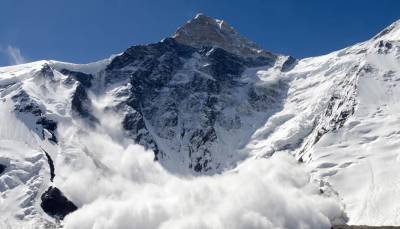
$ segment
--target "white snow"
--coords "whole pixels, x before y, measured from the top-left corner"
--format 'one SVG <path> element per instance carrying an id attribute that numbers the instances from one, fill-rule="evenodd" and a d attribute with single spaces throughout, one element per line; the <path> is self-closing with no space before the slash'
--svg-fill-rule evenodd
<path id="1" fill-rule="evenodd" d="M 77 64 L 65 62 L 55 61 L 57 60 L 52 60 L 48 61 L 48 64 L 57 70 L 66 69 L 70 70 L 71 71 L 77 71 L 82 72 L 88 74 L 94 74 L 98 73 L 106 68 L 108 64 L 110 64 L 113 59 L 118 56 L 122 54 L 122 53 L 118 54 L 115 54 L 110 56 L 109 58 L 94 62 L 86 64 Z"/>
<path id="2" fill-rule="evenodd" d="M 302 155 L 315 179 L 321 181 L 321 188 L 327 191 L 335 191 L 345 206 L 345 211 L 349 219 L 348 224 L 379 225 L 400 225 L 400 208 L 395 200 L 400 196 L 400 188 L 398 184 L 400 180 L 399 132 L 400 108 L 399 100 L 400 94 L 399 82 L 400 78 L 400 49 L 399 42 L 400 38 L 398 22 L 390 26 L 391 32 L 383 36 L 324 56 L 300 60 L 297 66 L 286 74 L 278 73 L 280 77 L 290 80 L 290 89 L 283 109 L 268 120 L 265 125 L 254 134 L 249 144 L 243 150 L 257 156 L 268 156 L 275 152 L 288 152 L 298 156 Z M 323 115 L 328 105 L 329 100 L 334 94 L 343 99 L 343 104 L 334 106 L 338 113 L 343 107 L 350 106 L 345 99 L 351 97 L 353 92 L 356 98 L 355 114 L 351 116 L 342 129 L 327 132 L 316 145 L 306 144 L 312 141 L 317 129 L 322 126 L 328 126 L 328 121 Z M 277 76 L 270 72 L 259 71 L 258 74 L 264 74 L 273 79 Z M 379 47 L 380 42 L 391 42 L 391 48 Z M 343 86 L 355 83 L 357 87 L 352 89 Z"/>
<path id="3" fill-rule="evenodd" d="M 384 225 L 400 225 L 400 208 L 395 201 L 400 194 L 400 172 L 399 149 L 400 145 L 398 132 L 399 128 L 400 90 L 398 83 L 400 76 L 399 56 L 394 52 L 385 55 L 377 54 L 373 48 L 366 56 L 366 63 L 376 70 L 361 75 L 358 82 L 359 91 L 358 96 L 359 103 L 355 113 L 341 131 L 326 134 L 312 151 L 313 160 L 310 165 L 315 171 L 315 176 L 329 182 L 343 200 L 351 224 Z M 323 166 L 325 162 L 330 162 L 329 166 Z"/>

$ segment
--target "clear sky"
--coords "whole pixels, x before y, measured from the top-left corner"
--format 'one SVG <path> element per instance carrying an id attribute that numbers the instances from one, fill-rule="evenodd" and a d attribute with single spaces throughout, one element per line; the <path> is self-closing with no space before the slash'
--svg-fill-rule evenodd
<path id="1" fill-rule="evenodd" d="M 306 57 L 324 54 L 370 38 L 391 23 L 400 18 L 400 0 L 302 0 L 279 0 L 274 1 L 262 0 L 108 0 L 0 0 L 0 66 L 43 59 L 52 59 L 80 63 L 85 63 L 105 58 L 114 53 L 119 53 L 132 45 L 156 42 L 170 35 L 182 24 L 199 12 L 217 18 L 224 19 L 243 35 L 267 50 L 299 57 Z"/>

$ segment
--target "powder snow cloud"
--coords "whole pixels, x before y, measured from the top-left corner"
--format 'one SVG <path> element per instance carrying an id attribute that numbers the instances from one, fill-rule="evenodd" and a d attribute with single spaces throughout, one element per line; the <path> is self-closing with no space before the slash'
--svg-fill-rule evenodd
<path id="1" fill-rule="evenodd" d="M 67 216 L 64 223 L 66 228 L 94 228 L 98 229 L 117 228 L 167 229 L 171 228 L 216 229 L 231 228 L 235 229 L 256 228 L 330 228 L 330 222 L 343 216 L 343 210 L 336 199 L 321 195 L 317 186 L 310 181 L 310 177 L 304 166 L 298 163 L 289 155 L 277 154 L 268 159 L 250 159 L 241 164 L 237 169 L 213 176 L 183 177 L 171 174 L 158 163 L 153 161 L 153 153 L 138 145 L 130 145 L 124 146 L 116 142 L 109 136 L 99 133 L 79 136 L 80 143 L 85 149 L 82 158 L 76 158 L 75 168 L 67 168 L 59 174 L 69 174 L 63 178 L 56 180 L 56 186 L 60 187 L 74 202 L 80 206 L 79 210 Z M 95 157 L 87 157 L 95 153 Z M 67 129 L 66 134 L 72 135 Z"/>
<path id="2" fill-rule="evenodd" d="M 7 47 L 1 47 L 0 45 L 0 52 L 7 56 L 8 59 L 10 64 L 15 65 L 22 64 L 27 62 L 27 59 L 22 55 L 21 50 L 17 47 L 10 45 L 5 46 Z"/>

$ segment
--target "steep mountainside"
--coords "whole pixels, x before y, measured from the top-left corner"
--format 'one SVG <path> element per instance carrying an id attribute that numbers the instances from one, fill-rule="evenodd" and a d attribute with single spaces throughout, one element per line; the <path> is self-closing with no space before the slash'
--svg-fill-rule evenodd
<path id="1" fill-rule="evenodd" d="M 298 60 L 292 57 L 270 53 L 244 38 L 225 22 L 199 14 L 177 30 L 173 36 L 154 44 L 133 46 L 122 53 L 98 62 L 84 65 L 50 61 L 40 61 L 27 64 L 0 68 L 0 216 L 0 226 L 29 225 L 33 227 L 55 227 L 69 213 L 89 205 L 106 196 L 96 189 L 98 184 L 119 182 L 115 174 L 142 184 L 153 176 L 153 171 L 139 179 L 125 173 L 125 166 L 132 164 L 121 152 L 137 144 L 147 149 L 156 163 L 171 176 L 191 180 L 201 187 L 208 175 L 216 179 L 224 179 L 254 166 L 265 166 L 258 161 L 274 161 L 283 154 L 290 155 L 304 164 L 310 179 L 306 179 L 319 193 L 299 181 L 294 186 L 323 202 L 334 199 L 344 212 L 333 211 L 323 207 L 314 214 L 319 216 L 296 224 L 274 222 L 259 208 L 253 211 L 272 222 L 255 228 L 275 227 L 282 228 L 329 228 L 329 222 L 377 225 L 400 225 L 400 209 L 395 200 L 400 195 L 399 136 L 400 56 L 400 21 L 396 22 L 368 41 L 322 56 Z M 131 172 L 136 174 L 148 162 L 139 160 Z M 107 187 L 110 196 L 123 192 L 116 187 Z M 88 223 L 81 228 L 92 228 Z M 154 185 L 161 181 L 155 178 Z M 132 190 L 141 190 L 139 185 Z"/>

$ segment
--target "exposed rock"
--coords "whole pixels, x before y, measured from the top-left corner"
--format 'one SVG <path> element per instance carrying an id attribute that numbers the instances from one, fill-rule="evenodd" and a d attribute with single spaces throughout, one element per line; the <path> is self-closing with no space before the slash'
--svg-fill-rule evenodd
<path id="1" fill-rule="evenodd" d="M 290 71 L 295 66 L 297 61 L 294 57 L 290 56 L 288 56 L 288 57 L 282 65 L 281 71 L 282 70 L 284 72 Z"/>
<path id="2" fill-rule="evenodd" d="M 52 80 L 54 79 L 54 75 L 53 70 L 48 64 L 44 64 L 42 68 L 38 73 L 37 75 L 42 77 L 46 79 Z"/>
<path id="3" fill-rule="evenodd" d="M 38 130 L 38 132 L 41 133 L 43 139 L 45 137 L 44 130 L 48 130 L 52 136 L 48 139 L 56 143 L 57 143 L 57 139 L 55 131 L 57 128 L 57 122 L 50 119 L 46 117 L 45 113 L 40 107 L 39 103 L 30 97 L 24 90 L 20 90 L 16 95 L 12 96 L 12 99 L 14 103 L 14 110 L 25 114 L 29 114 L 34 116 L 35 123 L 41 127 Z M 31 125 L 31 123 L 26 123 L 27 125 Z M 27 120 L 21 119 L 25 122 Z"/>
<path id="4" fill-rule="evenodd" d="M 75 80 L 81 83 L 84 87 L 88 88 L 92 86 L 93 75 L 89 74 L 86 74 L 81 72 L 73 71 L 66 69 L 62 69 L 60 72 L 63 74 L 68 76 L 65 82 L 69 84 L 70 84 Z"/>
<path id="5" fill-rule="evenodd" d="M 16 95 L 12 96 L 12 99 L 15 105 L 14 104 L 14 109 L 19 112 L 28 113 L 30 113 L 36 116 L 40 116 L 42 113 L 42 112 L 37 102 L 30 98 L 28 94 L 23 90 L 20 90 Z"/>
<path id="6" fill-rule="evenodd" d="M 90 99 L 84 87 L 80 84 L 76 87 L 76 88 L 75 92 L 73 96 L 71 104 L 71 108 L 74 114 L 81 117 L 82 118 L 86 118 L 91 121 L 91 125 L 94 122 L 98 122 L 97 118 L 93 116 L 91 112 L 92 110 L 92 104 Z"/>
<path id="7" fill-rule="evenodd" d="M 6 167 L 5 165 L 1 164 L 0 165 L 0 174 L 1 174 L 5 171 Z"/>
<path id="8" fill-rule="evenodd" d="M 269 52 L 263 50 L 254 43 L 249 41 L 236 32 L 233 28 L 224 21 L 212 18 L 202 14 L 198 14 L 184 25 L 177 30 L 173 36 L 174 39 L 180 43 L 198 48 L 209 47 L 218 47 L 238 55 L 241 55 L 247 57 L 262 56 L 271 59 L 275 59 L 277 57 Z"/>
<path id="9" fill-rule="evenodd" d="M 50 172 L 51 178 L 50 176 L 50 181 L 53 182 L 55 175 L 55 170 L 54 163 L 51 157 L 47 152 L 43 150 L 45 154 L 48 161 Z"/>
<path id="10" fill-rule="evenodd" d="M 42 134 L 44 139 L 44 131 L 45 129 L 49 131 L 51 135 L 51 139 L 50 137 L 49 140 L 55 142 L 53 143 L 57 143 L 58 142 L 55 131 L 56 131 L 57 127 L 57 122 L 53 120 L 49 119 L 45 116 L 41 116 L 35 123 L 41 125 L 43 129 Z"/>
<path id="11" fill-rule="evenodd" d="M 209 51 L 206 55 L 210 60 L 211 64 L 209 65 L 210 69 L 210 75 L 214 76 L 217 81 L 226 81 L 234 79 L 240 76 L 245 68 L 245 61 L 237 56 L 226 51 L 220 48 L 216 48 Z"/>
<path id="12" fill-rule="evenodd" d="M 134 141 L 154 150 L 157 154 L 156 158 L 162 162 L 177 153 L 183 158 L 189 156 L 190 162 L 187 167 L 197 172 L 207 171 L 220 165 L 220 162 L 213 161 L 214 147 L 218 144 L 219 138 L 214 126 L 218 125 L 227 131 L 242 128 L 241 115 L 238 114 L 238 107 L 243 104 L 250 104 L 253 112 L 265 112 L 278 102 L 285 92 L 285 85 L 279 81 L 269 88 L 256 88 L 255 84 L 242 81 L 241 76 L 246 68 L 265 66 L 270 67 L 275 61 L 262 55 L 242 57 L 218 47 L 203 47 L 197 49 L 178 42 L 174 39 L 168 38 L 158 43 L 145 46 L 133 46 L 114 59 L 105 71 L 105 86 L 125 84 L 129 91 L 115 94 L 128 98 L 116 106 L 116 110 L 123 111 L 125 115 L 122 124 Z M 246 90 L 251 92 L 246 97 Z"/>
<path id="13" fill-rule="evenodd" d="M 50 187 L 47 191 L 42 194 L 41 199 L 41 206 L 44 211 L 45 212 L 50 216 L 54 218 L 59 220 L 63 220 L 65 216 L 74 211 L 78 209 L 77 208 L 76 205 L 66 198 L 63 194 L 58 188 L 54 187 Z"/>
<path id="14" fill-rule="evenodd" d="M 43 127 L 44 128 L 50 131 L 55 131 L 57 128 L 57 122 L 49 119 L 43 116 L 41 117 L 40 117 L 38 121 L 35 123 L 42 125 Z"/>

